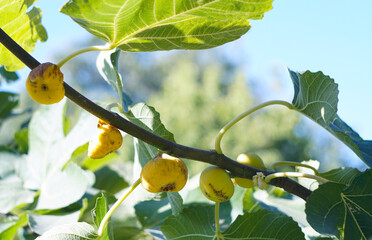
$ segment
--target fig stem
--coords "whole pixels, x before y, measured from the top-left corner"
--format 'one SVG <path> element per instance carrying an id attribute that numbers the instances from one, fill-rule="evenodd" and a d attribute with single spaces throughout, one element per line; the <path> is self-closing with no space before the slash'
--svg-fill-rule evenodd
<path id="1" fill-rule="evenodd" d="M 278 161 L 280 162 L 275 162 L 270 165 L 269 169 L 275 171 L 275 167 L 284 165 L 295 166 L 308 168 L 314 171 L 314 173 L 316 176 L 320 176 L 320 174 L 316 168 L 312 166 L 305 164 L 295 162 L 285 161 Z"/>
<path id="2" fill-rule="evenodd" d="M 100 46 L 90 46 L 79 50 L 72 53 L 60 61 L 57 65 L 60 68 L 67 62 L 73 58 L 83 53 L 89 52 L 92 51 L 108 51 L 113 49 L 114 48 L 109 45 L 104 45 Z"/>
<path id="3" fill-rule="evenodd" d="M 224 134 L 234 125 L 247 116 L 256 111 L 267 106 L 277 104 L 285 106 L 290 109 L 294 109 L 293 105 L 285 101 L 278 100 L 275 100 L 271 101 L 265 102 L 254 107 L 249 109 L 233 119 L 224 126 L 219 132 L 215 140 L 215 149 L 218 154 L 222 154 L 221 141 Z"/>
<path id="4" fill-rule="evenodd" d="M 284 177 L 302 177 L 307 178 L 314 179 L 322 183 L 325 183 L 330 181 L 322 177 L 310 174 L 297 172 L 278 172 L 266 176 L 265 178 L 265 182 L 268 183 L 273 179 L 275 178 Z"/>
<path id="5" fill-rule="evenodd" d="M 125 199 L 130 195 L 133 191 L 140 183 L 140 178 L 133 183 L 129 189 L 121 198 L 117 200 L 114 204 L 105 215 L 100 224 L 97 234 L 101 237 L 103 234 L 105 228 L 111 216 Z"/>
<path id="6" fill-rule="evenodd" d="M 220 229 L 219 218 L 219 210 L 220 204 L 221 203 L 217 202 L 215 204 L 215 218 L 216 234 L 216 239 L 219 240 L 224 240 L 224 238 L 222 234 Z"/>

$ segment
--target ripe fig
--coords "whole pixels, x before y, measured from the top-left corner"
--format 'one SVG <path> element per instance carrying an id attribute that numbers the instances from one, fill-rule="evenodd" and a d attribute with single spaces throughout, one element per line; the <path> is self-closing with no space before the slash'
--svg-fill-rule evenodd
<path id="1" fill-rule="evenodd" d="M 106 155 L 119 149 L 122 144 L 123 140 L 122 136 L 119 130 L 115 127 L 107 123 L 100 119 L 99 120 L 97 126 L 97 132 L 95 137 L 93 140 L 89 142 L 88 152 L 88 156 L 93 159 L 99 159 L 105 157 Z"/>
<path id="2" fill-rule="evenodd" d="M 149 161 L 142 169 L 140 177 L 142 186 L 148 191 L 153 193 L 166 192 L 177 192 L 181 190 L 185 185 L 187 181 L 188 175 L 188 170 L 186 164 L 180 159 L 169 155 L 162 153 Z"/>
<path id="3" fill-rule="evenodd" d="M 233 196 L 234 190 L 234 186 L 232 182 L 228 173 L 224 169 L 214 166 L 210 166 L 201 173 L 199 182 L 200 188 L 203 194 L 209 199 L 215 202 L 224 202 L 229 200 Z"/>
<path id="4" fill-rule="evenodd" d="M 31 98 L 35 101 L 42 104 L 53 104 L 58 102 L 62 100 L 65 94 L 65 90 L 63 84 L 63 75 L 58 66 L 54 64 L 47 62 L 48 63 L 43 63 L 38 66 L 31 71 L 26 81 L 26 88 Z"/>

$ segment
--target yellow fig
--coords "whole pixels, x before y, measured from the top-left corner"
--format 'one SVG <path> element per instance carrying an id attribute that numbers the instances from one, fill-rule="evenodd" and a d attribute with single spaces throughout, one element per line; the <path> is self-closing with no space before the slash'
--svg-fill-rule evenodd
<path id="1" fill-rule="evenodd" d="M 266 169 L 266 168 L 262 160 L 257 154 L 253 153 L 242 153 L 244 154 L 240 154 L 237 159 L 238 162 L 249 166 L 261 169 Z M 250 188 L 254 187 L 254 184 L 252 180 L 243 178 L 235 178 L 236 183 L 240 186 L 246 188 Z"/>
<path id="2" fill-rule="evenodd" d="M 173 157 L 164 153 L 161 153 L 154 158 L 149 161 L 142 169 L 140 176 L 142 186 L 148 191 L 153 193 L 166 192 L 177 192 L 181 190 L 185 185 L 187 181 L 188 175 L 188 170 L 186 165 L 180 158 Z"/>
<path id="3" fill-rule="evenodd" d="M 31 71 L 26 81 L 26 88 L 31 98 L 35 101 L 42 104 L 53 104 L 58 102 L 62 100 L 65 94 L 65 90 L 63 84 L 63 74 L 57 65 L 47 62 L 48 63 L 43 63 L 38 66 Z"/>
<path id="4" fill-rule="evenodd" d="M 115 127 L 107 123 L 100 119 L 99 120 L 97 126 L 97 132 L 95 138 L 91 141 L 89 143 L 88 152 L 88 156 L 93 159 L 99 159 L 105 157 L 106 155 L 119 149 L 122 144 L 123 139 L 121 134 L 119 130 Z"/>
<path id="5" fill-rule="evenodd" d="M 209 199 L 215 202 L 224 202 L 229 200 L 233 196 L 234 190 L 234 186 L 232 182 L 228 173 L 224 169 L 214 166 L 210 166 L 201 173 L 199 182 L 200 188 L 203 194 Z"/>

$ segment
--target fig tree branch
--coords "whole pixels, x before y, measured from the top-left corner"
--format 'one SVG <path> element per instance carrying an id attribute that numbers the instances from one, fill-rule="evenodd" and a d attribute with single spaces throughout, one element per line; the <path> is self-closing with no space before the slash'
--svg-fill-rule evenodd
<path id="1" fill-rule="evenodd" d="M 247 178 L 251 179 L 258 172 L 263 172 L 264 175 L 268 175 L 275 172 L 254 168 L 237 162 L 222 154 L 219 154 L 213 150 L 209 151 L 193 148 L 176 143 L 156 135 L 134 124 L 117 114 L 101 107 L 90 100 L 78 92 L 66 83 L 64 81 L 65 92 L 65 96 L 78 105 L 95 116 L 115 126 L 121 130 L 136 138 L 176 157 L 190 159 L 212 164 L 218 166 L 231 172 L 233 176 Z M 40 63 L 28 53 L 11 38 L 0 28 L 0 42 L 30 69 L 37 67 Z M 309 197 L 312 192 L 308 189 L 302 186 L 296 182 L 288 178 L 275 178 L 268 183 L 282 188 L 288 192 L 298 196 L 305 200 Z"/>

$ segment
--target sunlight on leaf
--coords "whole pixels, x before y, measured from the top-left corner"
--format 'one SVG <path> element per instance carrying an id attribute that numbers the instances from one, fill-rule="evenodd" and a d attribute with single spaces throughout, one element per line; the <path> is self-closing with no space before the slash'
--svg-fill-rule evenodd
<path id="1" fill-rule="evenodd" d="M 33 232 L 37 233 L 37 234 L 41 235 L 48 231 L 49 229 L 65 224 L 74 223 L 72 222 L 77 222 L 79 217 L 79 211 L 74 212 L 62 214 L 54 215 L 44 214 L 37 215 L 39 214 L 29 214 L 27 215 L 29 220 L 28 223 Z"/>
<path id="2" fill-rule="evenodd" d="M 90 240 L 97 239 L 97 235 L 94 228 L 90 225 L 86 223 L 82 222 L 77 222 L 79 223 L 73 223 L 55 227 L 46 232 L 41 236 L 36 239 L 39 240 L 52 240 L 61 239 L 86 240 Z"/>
<path id="3" fill-rule="evenodd" d="M 0 27 L 14 40 L 28 52 L 32 52 L 35 47 L 35 43 L 39 40 L 43 42 L 47 40 L 47 32 L 41 24 L 41 11 L 39 8 L 33 7 L 30 11 L 26 12 L 36 0 L 0 0 L 0 17 L 1 15 Z M 0 45 L 0 65 L 4 65 L 7 71 L 15 71 L 24 67 L 24 64 L 1 44 Z"/>
<path id="4" fill-rule="evenodd" d="M 248 19 L 261 19 L 264 13 L 271 9 L 272 0 L 211 0 L 207 1 L 193 0 L 166 1 L 144 0 L 118 0 L 109 2 L 98 0 L 69 0 L 61 10 L 62 13 L 66 14 L 92 34 L 106 41 L 112 46 L 125 51 L 150 51 L 180 49 L 203 49 L 215 47 L 239 38 L 251 28 Z"/>

